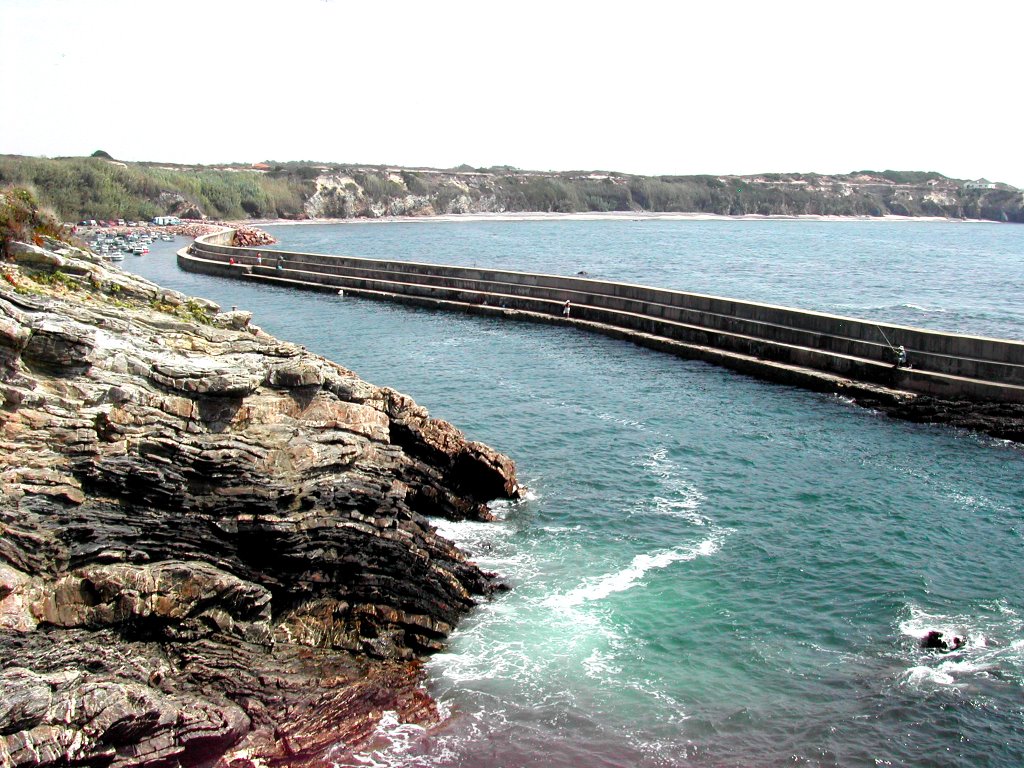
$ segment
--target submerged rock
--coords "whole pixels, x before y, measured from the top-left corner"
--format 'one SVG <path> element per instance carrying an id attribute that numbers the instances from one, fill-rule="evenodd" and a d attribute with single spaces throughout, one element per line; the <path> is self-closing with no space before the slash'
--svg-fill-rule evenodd
<path id="1" fill-rule="evenodd" d="M 105 765 L 319 764 L 328 748 L 362 743 L 387 709 L 415 722 L 433 722 L 438 715 L 422 687 L 418 656 L 439 649 L 461 614 L 500 585 L 436 532 L 425 516 L 489 520 L 488 500 L 520 496 L 512 461 L 440 421 L 401 393 L 369 384 L 338 365 L 250 326 L 248 313 L 228 313 L 219 321 L 217 307 L 160 288 L 68 250 L 57 260 L 37 254 L 7 267 L 0 295 L 0 659 L 0 766 Z"/>

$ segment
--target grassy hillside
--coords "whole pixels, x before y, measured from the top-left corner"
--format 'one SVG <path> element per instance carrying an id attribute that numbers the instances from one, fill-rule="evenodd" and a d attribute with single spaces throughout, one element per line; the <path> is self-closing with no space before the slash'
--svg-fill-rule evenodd
<path id="1" fill-rule="evenodd" d="M 136 163 L 126 164 L 97 157 L 46 159 L 0 155 L 0 185 L 17 185 L 32 189 L 41 201 L 67 220 L 86 218 L 118 218 L 147 220 L 157 215 L 179 215 L 192 218 L 203 217 L 239 219 L 252 217 L 271 218 L 295 217 L 302 214 L 304 199 L 311 191 L 311 184 L 294 173 L 271 176 L 244 170 L 235 171 Z"/>
<path id="2" fill-rule="evenodd" d="M 0 155 L 0 185 L 16 184 L 30 188 L 42 203 L 67 220 L 87 218 L 147 219 L 164 214 L 237 220 L 249 218 L 340 218 L 485 212 L 542 212 L 641 211 L 779 215 L 938 216 L 1024 222 L 1024 198 L 1019 190 L 1003 184 L 980 187 L 933 172 L 867 171 L 831 176 L 816 174 L 762 174 L 754 176 L 640 176 L 607 172 L 542 173 L 502 167 L 479 169 L 464 167 L 446 170 L 292 162 L 212 167 L 118 162 L 106 157 L 45 159 Z"/>

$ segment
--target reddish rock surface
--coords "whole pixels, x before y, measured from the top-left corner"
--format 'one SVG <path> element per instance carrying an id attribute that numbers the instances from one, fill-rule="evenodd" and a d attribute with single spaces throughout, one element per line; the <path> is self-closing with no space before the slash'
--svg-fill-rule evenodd
<path id="1" fill-rule="evenodd" d="M 278 242 L 270 234 L 264 231 L 253 227 L 243 226 L 239 226 L 235 228 L 234 238 L 232 244 L 237 247 L 249 247 L 270 245 Z"/>

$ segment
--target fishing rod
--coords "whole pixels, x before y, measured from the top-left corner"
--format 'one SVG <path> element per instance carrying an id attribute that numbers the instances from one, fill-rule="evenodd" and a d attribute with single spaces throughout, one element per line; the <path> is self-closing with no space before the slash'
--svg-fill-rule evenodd
<path id="1" fill-rule="evenodd" d="M 894 346 L 890 342 L 888 338 L 885 333 L 880 326 L 876 324 L 875 327 L 878 329 L 889 348 L 894 352 L 896 351 Z"/>
<path id="2" fill-rule="evenodd" d="M 891 343 L 885 333 L 879 325 L 875 324 L 875 326 L 879 331 L 891 351 L 895 357 L 895 364 L 897 368 L 903 367 L 907 367 L 907 356 L 905 351 L 902 346 L 897 350 Z"/>

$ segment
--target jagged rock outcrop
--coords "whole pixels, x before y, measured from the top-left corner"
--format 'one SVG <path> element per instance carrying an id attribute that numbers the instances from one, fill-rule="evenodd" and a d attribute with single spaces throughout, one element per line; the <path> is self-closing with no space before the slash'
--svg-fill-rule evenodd
<path id="1" fill-rule="evenodd" d="M 248 312 L 229 313 L 106 266 L 87 253 L 52 242 L 13 250 L 0 285 L 0 695 L 0 766 L 89 765 L 119 766 L 321 764 L 327 749 L 362 743 L 386 709 L 419 723 L 438 717 L 422 686 L 418 656 L 439 649 L 461 614 L 500 585 L 433 530 L 425 516 L 489 520 L 488 500 L 520 495 L 511 461 L 441 421 L 400 393 L 366 383 L 349 370 L 250 326 Z"/>

